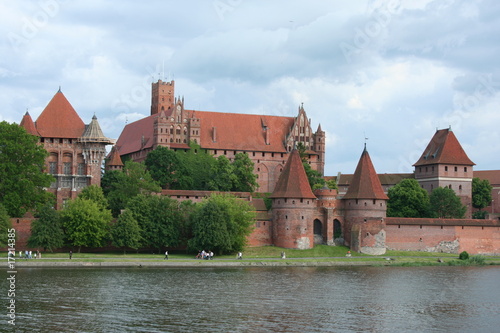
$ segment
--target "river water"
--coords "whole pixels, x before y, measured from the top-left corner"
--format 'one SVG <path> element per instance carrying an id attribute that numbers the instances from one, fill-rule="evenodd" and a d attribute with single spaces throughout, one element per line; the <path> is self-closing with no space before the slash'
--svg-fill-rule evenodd
<path id="1" fill-rule="evenodd" d="M 500 266 L 478 267 L 323 267 L 183 268 L 57 268 L 19 269 L 16 278 L 16 325 L 13 331 L 5 318 L 0 326 L 1 331 L 30 332 L 497 332 L 500 328 Z M 7 305 L 7 293 L 3 292 L 3 303 Z"/>

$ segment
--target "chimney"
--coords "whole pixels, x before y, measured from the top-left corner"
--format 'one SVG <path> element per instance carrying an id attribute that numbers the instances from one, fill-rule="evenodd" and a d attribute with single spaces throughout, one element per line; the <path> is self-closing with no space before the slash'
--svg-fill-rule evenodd
<path id="1" fill-rule="evenodd" d="M 212 134 L 212 138 L 213 142 L 214 142 L 218 141 L 216 139 L 216 127 L 213 127 L 212 130 L 213 130 Z"/>

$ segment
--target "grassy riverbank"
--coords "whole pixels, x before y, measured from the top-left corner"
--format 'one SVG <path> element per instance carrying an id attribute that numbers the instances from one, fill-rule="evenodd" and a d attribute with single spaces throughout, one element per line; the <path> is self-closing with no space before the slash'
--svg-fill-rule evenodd
<path id="1" fill-rule="evenodd" d="M 264 247 L 246 248 L 243 252 L 243 260 L 237 260 L 236 255 L 226 255 L 216 256 L 211 261 L 195 259 L 194 255 L 181 252 L 173 252 L 169 254 L 169 260 L 164 260 L 164 254 L 132 253 L 125 254 L 116 252 L 94 253 L 74 253 L 70 261 L 68 253 L 42 253 L 42 259 L 22 259 L 16 258 L 16 266 L 20 267 L 67 266 L 77 266 L 81 263 L 93 263 L 103 266 L 107 263 L 111 266 L 122 264 L 129 266 L 137 265 L 154 266 L 241 266 L 249 265 L 286 266 L 292 265 L 299 266 L 329 266 L 342 265 L 397 266 L 470 265 L 500 265 L 500 256 L 472 256 L 470 260 L 459 260 L 457 254 L 452 254 L 410 251 L 389 251 L 381 256 L 372 256 L 352 252 L 350 257 L 345 256 L 350 249 L 342 246 L 330 246 L 320 245 L 308 250 L 301 250 L 285 249 L 272 246 Z M 283 251 L 286 255 L 286 259 L 280 259 Z M 5 251 L 2 257 L 6 258 Z"/>

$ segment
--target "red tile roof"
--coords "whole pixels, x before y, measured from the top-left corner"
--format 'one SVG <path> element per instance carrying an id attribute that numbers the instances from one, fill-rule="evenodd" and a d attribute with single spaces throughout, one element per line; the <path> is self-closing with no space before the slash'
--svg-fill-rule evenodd
<path id="1" fill-rule="evenodd" d="M 203 148 L 218 149 L 283 152 L 287 152 L 284 143 L 286 136 L 293 124 L 295 117 L 289 117 L 272 116 L 260 115 L 210 112 L 202 112 L 198 111 L 195 116 L 200 119 L 201 128 L 201 145 Z M 266 124 L 269 132 L 269 145 L 266 145 L 263 124 Z M 213 127 L 216 127 L 216 142 L 212 140 Z"/>
<path id="2" fill-rule="evenodd" d="M 418 166 L 434 164 L 445 164 L 466 165 L 471 166 L 475 165 L 469 158 L 458 141 L 453 132 L 449 129 L 443 129 L 441 130 L 437 130 L 435 134 L 419 159 L 413 166 Z"/>
<path id="3" fill-rule="evenodd" d="M 108 161 L 107 165 L 110 166 L 124 166 L 117 149 L 114 145 L 108 157 Z"/>
<path id="4" fill-rule="evenodd" d="M 359 161 L 351 183 L 343 199 L 375 199 L 388 200 L 388 198 L 384 192 L 370 157 L 365 147 Z"/>
<path id="5" fill-rule="evenodd" d="M 52 138 L 80 138 L 85 129 L 85 125 L 72 106 L 61 91 L 59 90 L 42 112 L 36 121 L 36 128 L 40 136 Z"/>
<path id="6" fill-rule="evenodd" d="M 381 184 L 382 185 L 390 186 L 398 184 L 401 181 L 405 179 L 414 178 L 414 173 L 399 173 L 389 174 L 385 173 L 383 174 L 378 174 L 378 177 Z M 354 176 L 353 174 L 340 174 L 340 178 L 334 177 L 325 177 L 325 180 L 328 180 L 330 178 L 334 178 L 337 182 L 338 185 L 348 185 L 351 183 Z"/>
<path id="7" fill-rule="evenodd" d="M 473 177 L 476 177 L 481 179 L 482 180 L 488 180 L 491 185 L 500 185 L 500 170 L 490 170 L 478 171 L 474 170 L 473 173 Z"/>
<path id="8" fill-rule="evenodd" d="M 36 136 L 40 136 L 40 135 L 37 130 L 36 131 L 35 125 L 31 117 L 27 111 L 26 113 L 23 117 L 22 122 L 21 120 L 20 126 L 24 127 L 27 132 L 31 134 Z"/>
<path id="9" fill-rule="evenodd" d="M 216 149 L 271 152 L 287 152 L 284 142 L 288 133 L 294 122 L 295 117 L 288 117 L 246 114 L 225 113 L 202 111 L 185 110 L 187 118 L 195 117 L 200 119 L 200 146 L 205 149 Z M 153 144 L 153 130 L 155 118 L 159 116 L 155 114 L 126 125 L 119 138 L 116 144 L 120 149 L 120 154 L 125 155 L 146 148 L 151 148 Z M 265 137 L 266 133 L 263 124 L 267 127 L 267 131 L 269 131 L 269 144 L 266 144 Z M 216 132 L 214 142 L 213 138 L 213 131 L 214 127 Z"/>
<path id="10" fill-rule="evenodd" d="M 153 145 L 153 141 L 154 119 L 159 116 L 155 114 L 126 125 L 116 143 L 121 155 L 126 155 L 138 151 L 142 149 L 151 148 Z"/>
<path id="11" fill-rule="evenodd" d="M 291 153 L 287 161 L 279 178 L 274 191 L 270 197 L 273 198 L 309 198 L 314 199 L 316 198 L 312 191 L 304 168 L 298 151 L 295 148 Z"/>

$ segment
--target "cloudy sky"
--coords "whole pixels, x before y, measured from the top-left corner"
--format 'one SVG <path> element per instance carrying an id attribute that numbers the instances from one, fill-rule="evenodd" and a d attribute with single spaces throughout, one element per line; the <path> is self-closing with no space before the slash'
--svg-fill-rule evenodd
<path id="1" fill-rule="evenodd" d="M 227 0 L 185 1 L 21 0 L 0 2 L 0 120 L 19 123 L 28 108 L 34 121 L 60 87 L 86 124 L 95 113 L 107 137 L 118 138 L 125 124 L 149 115 L 151 81 L 176 79 L 176 95 L 184 95 L 186 108 L 210 111 L 295 116 L 302 102 L 315 130 L 320 123 L 327 136 L 325 175 L 354 172 L 365 142 L 378 173 L 409 172 L 437 128 L 451 127 L 478 170 L 500 169 L 500 2 L 495 0 L 425 0 L 419 1 L 391 0 L 344 1 L 304 0 L 273 1 Z"/>

